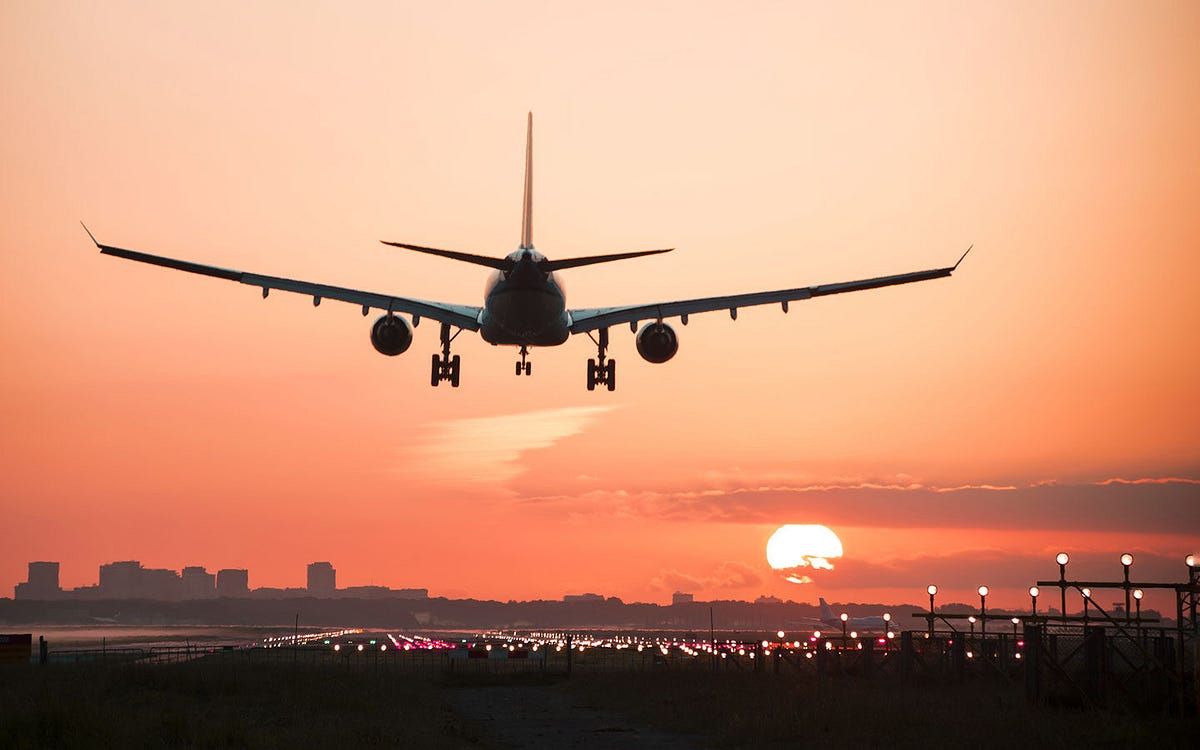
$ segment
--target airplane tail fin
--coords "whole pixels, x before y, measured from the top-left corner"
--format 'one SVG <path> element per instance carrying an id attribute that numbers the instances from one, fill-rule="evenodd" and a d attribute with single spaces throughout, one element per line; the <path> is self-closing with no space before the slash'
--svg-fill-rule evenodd
<path id="1" fill-rule="evenodd" d="M 524 187 L 521 242 L 520 249 L 533 249 L 532 236 L 532 112 L 528 112 L 527 143 L 525 165 Z"/>
<path id="2" fill-rule="evenodd" d="M 381 240 L 382 244 L 452 259 L 460 261 L 493 268 L 504 271 L 511 270 L 513 262 L 506 258 L 497 258 L 461 252 Z"/>
<path id="3" fill-rule="evenodd" d="M 670 252 L 674 248 L 628 252 L 612 254 L 543 261 L 539 264 L 544 271 L 555 271 L 600 263 L 626 259 Z"/>
<path id="4" fill-rule="evenodd" d="M 829 605 L 823 597 L 819 597 L 820 615 L 821 622 L 834 623 L 838 621 L 838 619 Z"/>

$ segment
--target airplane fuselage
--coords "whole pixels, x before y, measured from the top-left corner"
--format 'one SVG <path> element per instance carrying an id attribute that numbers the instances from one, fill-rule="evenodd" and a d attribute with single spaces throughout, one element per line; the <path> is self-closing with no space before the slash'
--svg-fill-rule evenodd
<path id="1" fill-rule="evenodd" d="M 485 290 L 480 332 L 484 340 L 495 345 L 555 346 L 563 344 L 569 337 L 569 324 L 563 288 L 553 272 L 543 271 L 538 264 L 546 258 L 534 249 L 520 249 L 507 257 L 516 264 L 509 271 L 496 271 L 489 277 Z"/>

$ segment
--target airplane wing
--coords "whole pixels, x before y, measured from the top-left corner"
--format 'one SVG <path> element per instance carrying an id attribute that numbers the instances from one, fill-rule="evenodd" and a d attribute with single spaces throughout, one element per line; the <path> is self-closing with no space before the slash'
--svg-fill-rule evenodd
<path id="1" fill-rule="evenodd" d="M 428 318 L 466 330 L 475 331 L 479 328 L 480 307 L 444 303 L 376 293 L 286 278 L 261 275 L 154 255 L 100 244 L 85 226 L 85 230 L 103 254 L 233 281 L 261 288 L 264 298 L 274 289 L 311 296 L 315 305 L 319 305 L 322 299 L 331 299 L 361 305 L 363 316 L 372 308 Z"/>
<path id="2" fill-rule="evenodd" d="M 738 308 L 769 304 L 781 304 L 786 313 L 789 302 L 836 294 L 916 282 L 950 276 L 970 251 L 970 247 L 957 262 L 949 267 L 854 281 L 780 290 L 619 307 L 574 309 L 569 311 L 572 333 L 582 333 L 628 322 L 634 331 L 641 320 L 659 320 L 671 317 L 680 317 L 685 324 L 690 314 L 727 309 L 735 320 Z"/>

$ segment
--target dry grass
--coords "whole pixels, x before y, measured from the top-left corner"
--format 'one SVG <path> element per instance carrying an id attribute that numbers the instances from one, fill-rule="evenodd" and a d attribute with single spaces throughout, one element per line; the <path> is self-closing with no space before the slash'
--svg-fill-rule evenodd
<path id="1" fill-rule="evenodd" d="M 409 747 L 454 748 L 475 746 L 468 725 L 458 721 L 441 700 L 441 691 L 427 678 L 411 674 L 395 680 L 380 672 L 342 670 L 284 663 L 255 665 L 252 669 L 211 668 L 195 663 L 164 666 L 76 665 L 5 669 L 0 678 L 0 748 L 250 747 L 255 748 L 335 747 Z"/>
<path id="2" fill-rule="evenodd" d="M 905 689 L 893 683 L 847 679 L 792 679 L 763 674 L 653 673 L 636 674 L 596 674 L 573 680 L 569 687 L 581 702 L 626 712 L 636 719 L 662 728 L 701 735 L 718 747 L 891 748 L 967 747 L 974 748 L 1054 747 L 1125 748 L 1131 747 L 1194 748 L 1200 733 L 1200 720 L 1039 708 L 1028 705 L 1017 688 L 995 684 L 929 685 Z"/>
<path id="3" fill-rule="evenodd" d="M 566 692 L 577 705 L 593 706 L 630 717 L 633 722 L 686 734 L 709 746 L 759 748 L 870 748 L 990 747 L 1193 748 L 1200 733 L 1200 719 L 1036 708 L 1025 704 L 1018 687 L 979 682 L 959 686 L 925 685 L 905 689 L 894 683 L 846 677 L 818 680 L 814 676 L 695 671 L 580 672 L 570 679 L 543 674 L 443 673 L 389 669 L 348 669 L 335 665 L 260 659 L 254 663 L 202 659 L 191 663 L 135 667 L 129 664 L 24 666 L 0 670 L 0 748 L 276 747 L 402 747 L 457 748 L 489 745 L 469 718 L 455 716 L 447 706 L 448 690 L 494 685 Z M 570 710 L 552 720 L 571 723 Z"/>

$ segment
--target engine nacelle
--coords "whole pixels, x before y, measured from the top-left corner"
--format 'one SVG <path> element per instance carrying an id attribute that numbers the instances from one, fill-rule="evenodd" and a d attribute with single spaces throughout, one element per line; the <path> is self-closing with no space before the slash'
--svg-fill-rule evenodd
<path id="1" fill-rule="evenodd" d="M 651 322 L 642 327 L 636 338 L 636 347 L 639 354 L 647 361 L 654 363 L 664 363 L 673 357 L 678 351 L 678 340 L 674 331 L 669 325 L 659 322 Z"/>
<path id="2" fill-rule="evenodd" d="M 411 325 L 405 319 L 392 315 L 384 315 L 374 322 L 371 332 L 371 342 L 375 349 L 382 354 L 389 356 L 396 356 L 406 351 L 411 345 L 413 338 Z"/>

